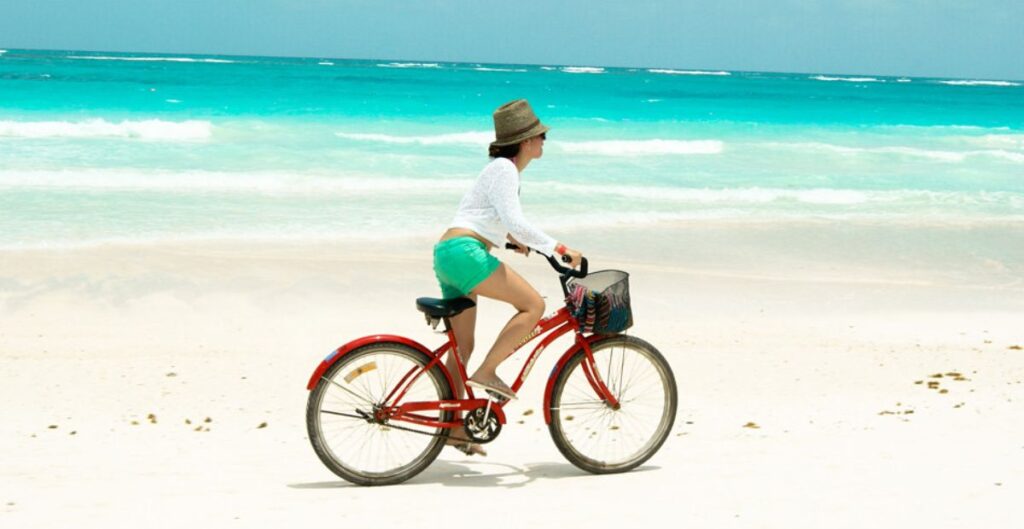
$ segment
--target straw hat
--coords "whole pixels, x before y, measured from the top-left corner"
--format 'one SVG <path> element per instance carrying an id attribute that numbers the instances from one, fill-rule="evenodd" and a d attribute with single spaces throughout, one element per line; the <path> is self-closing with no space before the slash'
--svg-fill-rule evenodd
<path id="1" fill-rule="evenodd" d="M 534 113 L 528 102 L 524 99 L 518 99 L 505 104 L 494 111 L 493 116 L 496 140 L 490 146 L 503 146 L 515 144 L 532 137 L 545 133 L 550 128 L 541 123 Z"/>

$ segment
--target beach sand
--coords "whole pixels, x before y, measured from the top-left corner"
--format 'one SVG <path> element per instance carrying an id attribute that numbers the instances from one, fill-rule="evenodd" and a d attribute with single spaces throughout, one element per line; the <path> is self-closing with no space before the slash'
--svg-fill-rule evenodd
<path id="1" fill-rule="evenodd" d="M 441 343 L 413 307 L 414 297 L 437 294 L 429 260 L 431 241 L 287 243 L 164 243 L 0 252 L 0 525 L 6 528 L 125 527 L 276 527 L 306 523 L 364 527 L 518 526 L 613 527 L 655 524 L 689 527 L 843 528 L 886 527 L 1011 528 L 1024 516 L 1024 349 L 1024 237 L 1014 225 L 986 229 L 861 226 L 815 223 L 770 227 L 704 223 L 565 237 L 591 256 L 593 267 L 629 270 L 636 324 L 629 332 L 656 345 L 671 362 L 679 386 L 679 414 L 668 442 L 647 464 L 627 474 L 592 476 L 574 468 L 556 451 L 540 413 L 545 377 L 566 344 L 560 341 L 544 354 L 508 414 L 509 422 L 485 459 L 447 450 L 422 474 L 400 486 L 372 488 L 351 486 L 325 469 L 309 445 L 304 424 L 307 379 L 324 356 L 349 339 L 381 332 L 408 335 L 432 348 Z M 559 305 L 560 289 L 545 261 L 498 252 L 546 296 L 549 312 Z M 477 342 L 488 345 L 512 309 L 483 300 Z M 519 352 L 499 372 L 511 380 L 527 352 Z"/>

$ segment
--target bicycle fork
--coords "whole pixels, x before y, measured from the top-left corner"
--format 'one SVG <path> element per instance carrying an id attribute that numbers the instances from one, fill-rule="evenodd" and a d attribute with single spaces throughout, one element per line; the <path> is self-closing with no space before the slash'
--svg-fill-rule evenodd
<path id="1" fill-rule="evenodd" d="M 584 352 L 584 358 L 581 362 L 581 368 L 592 388 L 611 408 L 616 410 L 620 409 L 621 405 L 617 398 L 611 391 L 601 377 L 597 368 L 589 342 L 577 333 L 576 338 Z"/>

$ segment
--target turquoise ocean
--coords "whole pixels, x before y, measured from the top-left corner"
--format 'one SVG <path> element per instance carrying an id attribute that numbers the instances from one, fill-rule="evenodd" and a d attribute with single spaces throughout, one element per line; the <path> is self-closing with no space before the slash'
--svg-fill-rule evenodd
<path id="1" fill-rule="evenodd" d="M 350 238 L 384 239 L 438 235 L 450 220 L 461 196 L 487 161 L 486 147 L 492 136 L 491 110 L 509 100 L 525 96 L 551 129 L 543 157 L 523 174 L 522 195 L 527 215 L 539 225 L 559 230 L 602 230 L 719 220 L 764 223 L 812 220 L 931 226 L 1024 223 L 1024 82 L 1012 80 L 934 78 L 552 65 L 530 65 L 115 53 L 111 52 L 0 50 L 0 249 L 63 248 L 101 244 L 215 240 L 314 241 Z"/>

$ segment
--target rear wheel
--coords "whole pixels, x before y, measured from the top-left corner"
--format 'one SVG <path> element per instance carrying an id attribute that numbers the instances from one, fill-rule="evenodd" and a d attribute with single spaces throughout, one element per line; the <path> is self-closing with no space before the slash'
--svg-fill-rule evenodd
<path id="1" fill-rule="evenodd" d="M 614 336 L 591 344 L 597 373 L 620 403 L 618 410 L 607 404 L 593 387 L 585 372 L 586 357 L 582 350 L 572 356 L 559 373 L 554 384 L 550 403 L 551 419 L 549 429 L 556 446 L 569 461 L 581 469 L 594 473 L 611 473 L 628 471 L 640 465 L 656 453 L 668 436 L 675 419 L 677 400 L 676 384 L 670 366 L 658 350 L 645 341 L 630 336 Z"/>
<path id="2" fill-rule="evenodd" d="M 452 399 L 452 391 L 440 367 L 436 365 L 428 371 L 420 372 L 430 359 L 423 353 L 403 344 L 390 342 L 366 345 L 346 354 L 326 371 L 309 396 L 307 407 L 307 428 L 313 448 L 323 463 L 337 475 L 350 482 L 362 485 L 383 485 L 399 483 L 409 479 L 425 469 L 439 455 L 447 436 L 447 430 L 397 421 L 392 424 L 375 420 L 375 412 L 383 405 L 384 401 L 408 374 L 420 373 L 411 385 L 402 402 L 434 401 Z M 424 411 L 417 414 L 444 422 L 451 420 L 451 411 Z"/>

